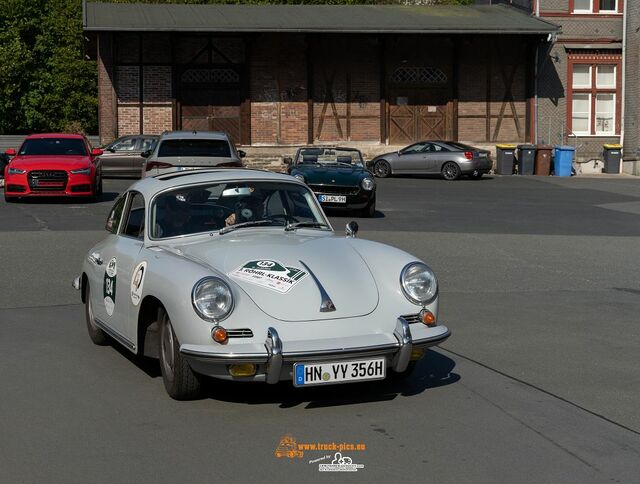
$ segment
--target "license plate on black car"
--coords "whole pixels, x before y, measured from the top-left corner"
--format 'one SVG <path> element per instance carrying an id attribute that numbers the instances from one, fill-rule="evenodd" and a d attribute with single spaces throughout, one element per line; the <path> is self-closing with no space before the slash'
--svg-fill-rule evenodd
<path id="1" fill-rule="evenodd" d="M 320 195 L 319 194 L 318 199 L 321 203 L 346 203 L 346 196 L 336 195 Z"/>

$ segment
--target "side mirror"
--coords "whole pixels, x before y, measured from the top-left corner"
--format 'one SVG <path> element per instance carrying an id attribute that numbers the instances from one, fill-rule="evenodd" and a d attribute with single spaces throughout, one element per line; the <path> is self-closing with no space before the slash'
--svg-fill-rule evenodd
<path id="1" fill-rule="evenodd" d="M 103 154 L 104 153 L 103 150 L 97 148 L 93 148 L 91 152 L 91 156 L 99 156 Z"/>
<path id="2" fill-rule="evenodd" d="M 141 155 L 143 158 L 147 158 L 151 155 L 152 151 L 153 150 L 147 150 L 143 152 L 142 151 Z"/>
<path id="3" fill-rule="evenodd" d="M 357 223 L 358 222 L 352 221 L 348 223 L 347 222 L 345 233 L 346 231 L 346 236 L 352 238 L 356 238 L 359 227 Z"/>
<path id="4" fill-rule="evenodd" d="M 246 152 L 242 150 L 238 150 L 238 155 L 239 153 L 240 158 L 245 158 L 246 156 Z"/>
<path id="5" fill-rule="evenodd" d="M 288 166 L 292 165 L 293 161 L 294 160 L 290 157 L 284 157 L 283 160 L 284 164 Z"/>
<path id="6" fill-rule="evenodd" d="M 6 155 L 11 156 L 15 156 L 16 154 L 16 150 L 14 148 L 10 148 L 5 151 L 5 153 Z"/>

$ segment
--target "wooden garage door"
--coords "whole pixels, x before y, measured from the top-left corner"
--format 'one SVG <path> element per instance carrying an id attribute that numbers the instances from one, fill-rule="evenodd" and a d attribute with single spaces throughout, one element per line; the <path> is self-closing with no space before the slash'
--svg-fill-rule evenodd
<path id="1" fill-rule="evenodd" d="M 433 139 L 446 139 L 451 137 L 451 124 L 449 104 L 444 94 L 438 90 L 415 88 L 392 87 L 390 91 L 389 104 L 389 143 L 399 145 L 412 143 L 420 140 Z"/>
<path id="2" fill-rule="evenodd" d="M 202 35 L 178 37 L 178 51 L 181 56 L 178 60 L 177 75 L 180 128 L 184 130 L 203 130 L 224 131 L 237 143 L 242 143 L 248 135 L 250 125 L 242 106 L 246 89 L 246 75 L 244 39 L 237 37 L 221 37 Z"/>

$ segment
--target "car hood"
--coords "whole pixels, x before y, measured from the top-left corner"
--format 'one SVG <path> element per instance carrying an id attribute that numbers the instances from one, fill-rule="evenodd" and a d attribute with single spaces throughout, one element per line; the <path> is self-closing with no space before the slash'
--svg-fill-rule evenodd
<path id="1" fill-rule="evenodd" d="M 366 170 L 360 167 L 339 166 L 335 165 L 326 166 L 318 165 L 312 165 L 310 166 L 297 166 L 292 172 L 293 175 L 299 173 L 303 175 L 307 184 L 323 184 L 332 185 L 330 184 L 343 185 L 356 184 L 368 174 Z"/>
<path id="2" fill-rule="evenodd" d="M 398 152 L 397 151 L 393 151 L 375 156 L 371 161 L 372 162 L 373 162 L 379 159 L 384 159 L 388 160 L 393 158 L 393 159 L 397 158 L 398 154 Z"/>
<path id="3" fill-rule="evenodd" d="M 66 170 L 79 169 L 87 167 L 91 164 L 91 158 L 88 156 L 56 156 L 34 155 L 28 156 L 17 156 L 12 159 L 10 163 L 10 167 L 28 170 L 38 170 L 42 169 L 51 170 Z"/>
<path id="4" fill-rule="evenodd" d="M 223 272 L 235 283 L 240 286 L 265 313 L 274 318 L 285 321 L 308 321 L 362 316 L 371 313 L 378 305 L 378 290 L 373 276 L 366 263 L 346 238 L 327 235 L 304 236 L 300 234 L 246 229 L 226 234 L 217 240 L 180 247 L 181 252 L 186 256 L 197 260 Z M 322 299 L 320 284 L 335 306 L 335 311 L 320 312 Z"/>

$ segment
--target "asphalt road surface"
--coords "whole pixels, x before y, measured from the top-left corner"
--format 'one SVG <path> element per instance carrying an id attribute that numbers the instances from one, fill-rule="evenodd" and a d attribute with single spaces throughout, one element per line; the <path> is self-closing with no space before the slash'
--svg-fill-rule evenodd
<path id="1" fill-rule="evenodd" d="M 441 320 L 453 330 L 453 336 L 439 348 L 429 352 L 410 379 L 295 390 L 288 382 L 273 386 L 210 382 L 204 399 L 178 403 L 166 396 L 156 360 L 136 358 L 116 346 L 96 347 L 88 339 L 78 293 L 69 286 L 90 246 L 106 234 L 102 228 L 112 201 L 132 180 L 106 180 L 103 201 L 94 204 L 80 201 L 39 201 L 0 205 L 0 482 L 285 482 L 341 480 L 368 482 L 640 482 L 640 179 L 582 178 L 493 177 L 475 181 L 446 182 L 435 178 L 398 178 L 379 181 L 378 212 L 374 219 L 358 219 L 361 237 L 396 245 L 428 261 L 440 280 Z M 286 434 L 305 444 L 365 444 L 366 450 L 346 450 L 341 453 L 364 467 L 350 473 L 319 472 L 319 465 L 332 463 L 336 450 L 306 450 L 301 458 L 275 457 L 275 449 Z M 335 229 L 341 231 L 351 216 L 331 216 Z"/>

